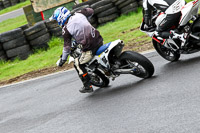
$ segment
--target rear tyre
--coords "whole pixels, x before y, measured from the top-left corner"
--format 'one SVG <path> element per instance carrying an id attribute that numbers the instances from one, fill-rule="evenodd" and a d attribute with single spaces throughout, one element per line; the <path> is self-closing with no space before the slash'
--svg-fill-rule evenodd
<path id="1" fill-rule="evenodd" d="M 155 41 L 154 39 L 153 41 L 153 45 L 155 49 L 158 53 L 158 54 L 164 58 L 165 59 L 172 62 L 178 61 L 180 57 L 180 54 L 170 49 L 169 49 Z"/>
<path id="2" fill-rule="evenodd" d="M 154 71 L 154 67 L 152 63 L 144 56 L 138 53 L 131 51 L 126 51 L 122 53 L 119 58 L 121 65 L 121 69 L 133 69 L 130 71 L 133 71 L 133 75 L 134 75 L 141 78 L 149 78 L 153 75 Z"/>
<path id="3" fill-rule="evenodd" d="M 90 79 L 90 83 L 95 86 L 100 87 L 107 87 L 108 86 L 110 81 L 109 80 L 103 73 L 98 70 L 95 70 L 94 73 L 89 73 Z"/>

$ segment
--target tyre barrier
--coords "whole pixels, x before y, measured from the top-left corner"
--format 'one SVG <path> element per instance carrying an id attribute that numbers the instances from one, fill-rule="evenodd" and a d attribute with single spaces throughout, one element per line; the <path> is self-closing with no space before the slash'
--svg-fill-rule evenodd
<path id="1" fill-rule="evenodd" d="M 50 39 L 50 35 L 44 21 L 42 21 L 35 24 L 35 25 L 25 30 L 24 29 L 24 33 L 26 37 L 26 38 L 28 41 L 32 49 L 46 49 L 48 48 L 48 44 L 47 43 Z"/>
<path id="2" fill-rule="evenodd" d="M 3 10 L 4 8 L 3 2 L 1 0 L 0 2 L 0 10 Z"/>
<path id="3" fill-rule="evenodd" d="M 138 6 L 141 7 L 143 6 L 143 0 L 137 0 Z"/>
<path id="4" fill-rule="evenodd" d="M 92 8 L 94 10 L 94 14 L 92 18 L 89 19 L 89 21 L 95 28 L 99 26 L 100 25 L 104 24 L 108 22 L 113 21 L 121 15 L 124 14 L 126 15 L 127 14 L 130 12 L 134 12 L 138 10 L 137 9 L 140 4 L 141 7 L 142 3 L 142 0 L 89 0 L 87 1 L 73 6 L 72 14 L 77 11 L 82 9 L 88 7 Z"/>
<path id="5" fill-rule="evenodd" d="M 46 21 L 46 26 L 51 36 L 60 37 L 62 37 L 62 28 L 60 27 L 59 26 L 57 22 L 58 21 Z"/>
<path id="6" fill-rule="evenodd" d="M 0 0 L 0 10 L 2 10 L 11 6 L 17 5 L 16 4 L 21 2 L 25 2 L 27 0 Z"/>
<path id="7" fill-rule="evenodd" d="M 6 54 L 7 59 L 12 60 L 17 57 L 19 57 L 21 59 L 26 59 L 31 51 L 29 44 L 28 44 L 21 28 L 19 28 L 0 34 L 0 41 L 2 45 L 2 47 Z M 4 56 L 5 58 L 5 55 Z"/>
<path id="8" fill-rule="evenodd" d="M 52 22 L 46 21 L 42 21 L 37 23 L 33 26 L 31 27 L 30 28 L 27 24 L 13 30 L 2 33 L 0 33 L 0 60 L 12 60 L 16 58 L 17 57 L 19 57 L 19 59 L 25 59 L 36 50 L 38 49 L 42 49 L 46 50 L 49 46 L 48 47 L 48 42 L 51 38 L 52 36 L 61 37 L 62 35 L 62 30 L 58 25 L 56 21 L 50 21 Z"/>
<path id="9" fill-rule="evenodd" d="M 112 21 L 118 17 L 119 17 L 119 13 L 117 7 L 115 6 L 114 5 L 112 1 L 110 0 L 104 0 L 97 2 L 91 5 L 91 8 L 93 8 L 95 13 L 97 16 L 98 20 L 98 24 L 101 24 L 99 25 L 106 23 L 110 21 Z"/>
<path id="10" fill-rule="evenodd" d="M 10 0 L 11 4 L 11 6 L 13 6 L 17 4 L 18 2 L 19 4 L 19 0 Z"/>
<path id="11" fill-rule="evenodd" d="M 135 0 L 117 0 L 115 3 L 115 4 L 120 11 L 121 14 L 128 14 L 130 12 L 137 11 L 138 5 L 137 1 Z"/>
<path id="12" fill-rule="evenodd" d="M 10 0 L 2 0 L 4 8 L 7 8 L 11 6 L 11 4 Z"/>
<path id="13" fill-rule="evenodd" d="M 3 60 L 7 60 L 7 57 L 5 51 L 3 49 L 2 43 L 0 43 L 0 61 Z"/>

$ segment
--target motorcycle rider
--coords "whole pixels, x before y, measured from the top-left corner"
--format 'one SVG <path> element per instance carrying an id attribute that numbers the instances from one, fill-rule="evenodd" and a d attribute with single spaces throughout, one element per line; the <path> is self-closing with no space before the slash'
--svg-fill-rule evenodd
<path id="1" fill-rule="evenodd" d="M 59 60 L 57 65 L 61 67 L 66 62 L 71 51 L 71 42 L 73 37 L 77 43 L 82 45 L 82 52 L 83 50 L 81 57 L 75 59 L 75 62 L 74 66 L 79 75 L 80 78 L 83 83 L 84 86 L 79 91 L 82 93 L 88 93 L 93 92 L 93 88 L 89 80 L 90 80 L 86 69 L 85 68 L 85 64 L 91 60 L 98 49 L 103 43 L 103 39 L 98 30 L 97 30 L 91 25 L 87 19 L 87 18 L 92 16 L 94 12 L 94 10 L 90 8 L 85 8 L 71 15 L 70 12 L 67 8 L 63 7 L 58 7 L 50 18 L 50 20 L 55 19 L 62 28 L 62 33 L 64 40 L 64 46 L 61 59 Z"/>
<path id="2" fill-rule="evenodd" d="M 160 11 L 164 13 L 165 14 L 161 14 L 160 17 L 157 18 L 156 23 L 158 23 L 156 30 L 154 34 L 158 37 L 160 37 L 164 39 L 168 39 L 170 37 L 174 39 L 180 39 L 182 43 L 181 42 L 181 46 L 184 46 L 185 44 L 186 38 L 185 40 L 184 34 L 179 34 L 175 32 L 172 29 L 171 31 L 169 30 L 170 28 L 178 25 L 181 15 L 181 11 L 182 7 L 186 4 L 185 0 L 143 0 L 143 20 L 145 25 L 145 29 L 148 30 L 152 25 L 152 20 L 151 22 L 152 17 L 152 13 L 155 9 Z"/>

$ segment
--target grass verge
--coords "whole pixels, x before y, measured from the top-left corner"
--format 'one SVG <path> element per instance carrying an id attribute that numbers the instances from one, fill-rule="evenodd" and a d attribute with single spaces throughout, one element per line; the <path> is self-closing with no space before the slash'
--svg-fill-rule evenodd
<path id="1" fill-rule="evenodd" d="M 29 57 L 27 60 L 23 60 L 23 61 L 16 59 L 17 60 L 10 62 L 12 61 L 4 62 L 0 62 L 0 82 L 1 80 L 5 80 L 24 74 L 33 71 L 49 67 L 55 66 L 55 63 L 59 57 L 59 56 L 61 53 L 62 52 L 63 40 L 58 38 L 52 38 L 52 39 L 49 43 L 49 44 L 50 47 L 48 51 L 39 50 L 34 54 L 30 56 Z"/>
<path id="2" fill-rule="evenodd" d="M 25 15 L 21 15 L 21 16 L 14 18 L 6 20 L 0 23 L 0 28 L 1 26 L 0 30 L 0 34 L 1 33 L 14 29 L 26 24 L 27 24 L 27 21 Z"/>
<path id="3" fill-rule="evenodd" d="M 31 0 L 26 0 L 25 2 L 19 3 L 18 4 L 4 9 L 0 11 L 0 15 L 13 11 L 19 9 L 23 7 L 31 4 L 30 1 Z"/>

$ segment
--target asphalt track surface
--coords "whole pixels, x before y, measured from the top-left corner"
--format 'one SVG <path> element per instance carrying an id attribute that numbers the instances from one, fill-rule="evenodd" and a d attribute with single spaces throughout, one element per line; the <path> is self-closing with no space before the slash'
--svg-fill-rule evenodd
<path id="1" fill-rule="evenodd" d="M 4 21 L 8 19 L 15 18 L 21 15 L 24 15 L 24 12 L 22 8 L 18 9 L 14 11 L 0 15 L 0 22 Z"/>
<path id="2" fill-rule="evenodd" d="M 153 77 L 145 80 L 129 75 L 122 75 L 114 81 L 110 83 L 110 86 L 106 88 L 95 88 L 95 92 L 90 94 L 81 94 L 78 90 L 82 85 L 75 71 L 73 70 L 52 75 L 29 81 L 3 87 L 0 88 L 0 132 L 3 133 L 198 133 L 200 130 L 200 60 L 200 53 L 185 56 L 181 56 L 180 61 L 171 63 L 158 56 L 156 52 L 144 55 L 151 60 L 155 67 L 155 73 Z"/>

